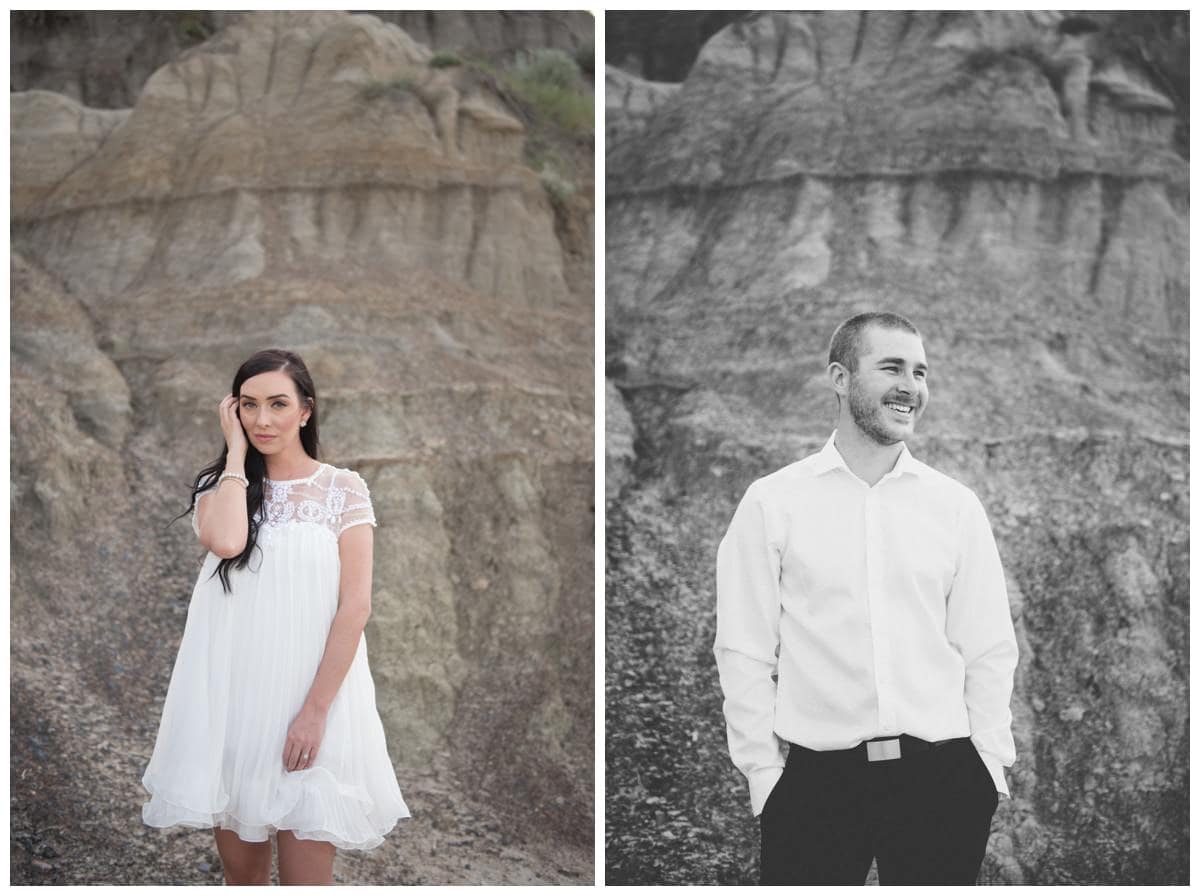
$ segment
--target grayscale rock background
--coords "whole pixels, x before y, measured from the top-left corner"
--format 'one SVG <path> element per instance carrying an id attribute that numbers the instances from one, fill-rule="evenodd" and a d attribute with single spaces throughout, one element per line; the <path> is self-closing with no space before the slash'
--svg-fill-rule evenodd
<path id="1" fill-rule="evenodd" d="M 990 883 L 1185 883 L 1189 880 L 1188 541 L 1188 306 L 1187 15 L 1094 14 L 1097 33 L 1087 49 L 1085 130 L 1071 127 L 1070 71 L 1081 62 L 1060 35 L 1063 13 L 765 13 L 727 24 L 707 39 L 682 83 L 642 80 L 638 72 L 671 70 L 677 59 L 647 65 L 656 45 L 681 54 L 670 23 L 703 40 L 712 13 L 657 13 L 647 29 L 609 12 L 607 53 L 636 71 L 609 66 L 606 77 L 606 536 L 606 883 L 752 883 L 758 879 L 758 831 L 743 779 L 729 761 L 712 647 L 715 553 L 735 506 L 751 481 L 820 448 L 835 423 L 823 362 L 835 324 L 858 311 L 886 307 L 911 317 L 923 331 L 930 369 L 931 402 L 912 448 L 916 456 L 971 486 L 986 506 L 1004 559 L 1021 652 L 1013 706 L 1018 757 L 1009 778 L 1014 798 L 999 806 L 981 880 Z M 1182 72 L 1183 91 L 1173 93 L 1170 72 Z"/>
<path id="2" fill-rule="evenodd" d="M 594 761 L 593 138 L 554 132 L 492 76 L 520 51 L 553 46 L 586 59 L 594 26 L 589 13 L 13 13 L 11 17 L 11 882 L 65 884 L 221 883 L 211 832 L 144 828 L 141 783 L 202 554 L 185 516 L 193 477 L 223 446 L 216 410 L 242 360 L 263 347 L 288 347 L 305 358 L 317 384 L 324 461 L 359 470 L 370 486 L 377 517 L 373 609 L 366 633 L 381 714 L 402 789 L 413 813 L 374 852 L 339 854 L 335 881 L 384 884 L 589 883 L 593 878 Z M 530 166 L 533 139 L 562 166 L 551 185 Z M 481 65 L 431 65 L 436 50 L 479 57 Z"/>

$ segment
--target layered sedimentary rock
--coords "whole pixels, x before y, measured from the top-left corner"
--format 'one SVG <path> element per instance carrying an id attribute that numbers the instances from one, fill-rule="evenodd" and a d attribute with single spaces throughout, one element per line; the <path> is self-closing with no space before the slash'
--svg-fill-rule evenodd
<path id="1" fill-rule="evenodd" d="M 317 385 L 324 461 L 359 470 L 370 486 L 377 517 L 373 611 L 365 633 L 391 753 L 419 815 L 423 780 L 445 774 L 455 807 L 472 807 L 509 841 L 578 851 L 585 859 L 510 857 L 509 864 L 543 861 L 551 880 L 590 879 L 592 744 L 592 289 L 574 235 L 591 227 L 587 200 L 556 210 L 536 174 L 523 163 L 524 126 L 489 80 L 464 69 L 431 67 L 432 50 L 374 16 L 335 13 L 249 14 L 153 73 L 131 110 L 95 110 L 44 90 L 12 95 L 14 759 L 37 764 L 37 755 L 76 756 L 57 776 L 13 786 L 24 826 L 52 825 L 75 812 L 90 820 L 120 804 L 121 831 L 139 830 L 140 786 L 200 554 L 185 520 L 166 525 L 188 506 L 190 481 L 223 445 L 216 410 L 240 362 L 261 347 L 287 347 L 304 357 Z M 70 713 L 82 699 L 96 704 L 94 725 L 81 730 Z M 67 861 L 57 881 L 89 880 L 88 861 Z M 99 790 L 90 808 L 61 802 Z M 59 686 L 80 696 L 57 711 Z M 121 852 L 100 836 L 92 851 Z"/>
<path id="2" fill-rule="evenodd" d="M 757 876 L 757 836 L 742 778 L 729 764 L 712 645 L 714 553 L 738 500 L 751 481 L 820 448 L 835 422 L 824 362 L 830 333 L 848 315 L 875 307 L 899 311 L 921 327 L 930 364 L 931 403 L 911 447 L 917 456 L 971 486 L 987 507 L 1004 560 L 1022 653 L 1012 710 L 1019 759 L 1009 774 L 1014 798 L 1000 805 L 982 879 L 998 882 L 1180 882 L 1187 879 L 1188 631 L 1188 166 L 1173 150 L 1174 107 L 1141 72 L 1090 57 L 1082 108 L 1078 82 L 1062 75 L 1061 15 L 872 13 L 764 13 L 729 26 L 706 43 L 687 81 L 667 95 L 618 73 L 623 97 L 662 96 L 625 114 L 610 90 L 610 127 L 621 135 L 607 158 L 606 276 L 609 406 L 618 482 L 607 512 L 607 882 L 749 882 Z"/>
<path id="3" fill-rule="evenodd" d="M 11 89 L 15 91 L 46 90 L 65 95 L 94 108 L 125 108 L 134 105 L 147 78 L 185 49 L 238 22 L 244 12 L 162 10 L 153 12 L 55 10 L 11 12 Z M 571 52 L 593 45 L 594 16 L 585 12 L 441 11 L 377 11 L 372 14 L 403 29 L 412 39 L 432 49 L 498 59 L 535 48 L 551 47 Z"/>
<path id="4" fill-rule="evenodd" d="M 679 89 L 677 84 L 653 82 L 632 75 L 613 66 L 608 66 L 606 72 L 606 128 L 605 151 L 616 156 L 626 138 L 637 137 L 661 105 Z"/>

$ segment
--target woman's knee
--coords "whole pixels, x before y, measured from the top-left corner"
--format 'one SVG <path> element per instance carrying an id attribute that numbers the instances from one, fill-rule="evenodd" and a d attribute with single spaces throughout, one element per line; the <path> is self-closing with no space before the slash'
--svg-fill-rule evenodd
<path id="1" fill-rule="evenodd" d="M 244 856 L 239 856 L 235 858 L 227 858 L 222 855 L 222 864 L 226 883 L 231 884 L 249 885 L 256 884 L 269 884 L 271 873 L 271 853 L 269 843 L 264 855 Z"/>
<path id="2" fill-rule="evenodd" d="M 270 884 L 272 853 L 270 840 L 259 843 L 243 841 L 232 832 L 219 830 L 216 837 L 226 884 Z"/>
<path id="3" fill-rule="evenodd" d="M 332 884 L 332 868 L 336 853 L 335 847 L 328 842 L 296 839 L 291 831 L 280 831 L 278 835 L 280 883 L 285 885 L 292 884 Z"/>

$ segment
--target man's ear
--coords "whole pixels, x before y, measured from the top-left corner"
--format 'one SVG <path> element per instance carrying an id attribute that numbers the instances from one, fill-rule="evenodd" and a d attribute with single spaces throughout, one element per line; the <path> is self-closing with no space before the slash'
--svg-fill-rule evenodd
<path id="1" fill-rule="evenodd" d="M 833 362 L 828 365 L 827 374 L 835 392 L 839 397 L 848 393 L 848 387 L 849 373 L 845 367 L 838 362 Z"/>

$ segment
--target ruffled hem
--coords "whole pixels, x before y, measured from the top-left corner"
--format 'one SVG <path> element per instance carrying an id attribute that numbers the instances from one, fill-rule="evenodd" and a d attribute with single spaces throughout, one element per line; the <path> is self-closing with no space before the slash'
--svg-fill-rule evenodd
<path id="1" fill-rule="evenodd" d="M 327 770 L 318 766 L 293 779 L 285 779 L 270 807 L 259 818 L 247 819 L 228 809 L 228 798 L 220 800 L 221 805 L 201 808 L 189 804 L 188 798 L 169 794 L 170 788 L 150 781 L 148 774 L 141 782 L 152 798 L 143 805 L 142 816 L 146 825 L 158 828 L 181 826 L 196 828 L 220 828 L 234 831 L 242 840 L 263 843 L 274 831 L 289 830 L 299 839 L 324 841 L 344 850 L 369 850 L 377 847 L 400 820 L 411 817 L 407 807 L 399 795 L 390 807 L 378 806 L 362 788 L 341 786 Z"/>

